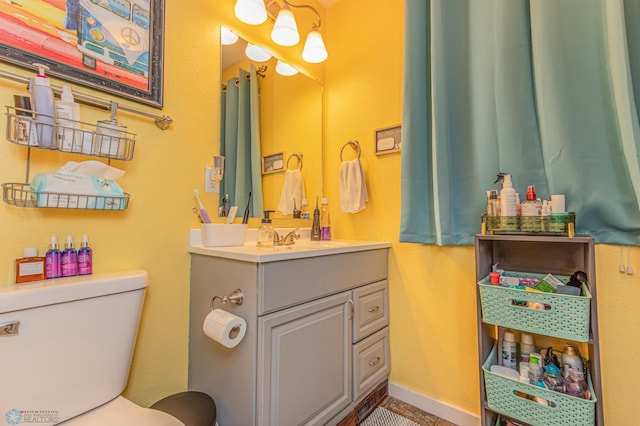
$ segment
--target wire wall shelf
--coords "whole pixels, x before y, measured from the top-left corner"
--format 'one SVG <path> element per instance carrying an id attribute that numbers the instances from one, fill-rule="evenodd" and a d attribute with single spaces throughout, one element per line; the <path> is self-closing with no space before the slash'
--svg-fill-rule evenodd
<path id="1" fill-rule="evenodd" d="M 19 207 L 40 208 L 59 208 L 68 209 L 99 210 L 120 211 L 124 210 L 128 207 L 130 196 L 127 192 L 120 196 L 85 195 L 77 194 L 67 194 L 48 192 L 38 192 L 33 190 L 29 183 L 3 183 L 3 200 L 5 203 Z"/>

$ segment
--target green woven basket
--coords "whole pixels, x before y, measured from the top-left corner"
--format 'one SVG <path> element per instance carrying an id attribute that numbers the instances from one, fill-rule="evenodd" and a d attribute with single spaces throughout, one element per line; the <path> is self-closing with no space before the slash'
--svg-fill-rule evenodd
<path id="1" fill-rule="evenodd" d="M 491 284 L 488 276 L 478 282 L 481 301 L 483 322 L 491 324 L 544 335 L 584 342 L 589 341 L 589 324 L 591 295 L 586 284 L 582 285 L 582 296 L 537 292 L 508 288 L 498 285 Z M 544 274 L 507 272 L 504 275 L 543 279 Z M 513 303 L 520 302 L 535 302 L 545 306 L 549 309 L 534 309 L 527 306 L 521 306 Z M 555 276 L 565 283 L 569 280 L 567 276 Z"/>
<path id="2" fill-rule="evenodd" d="M 588 400 L 556 392 L 501 376 L 490 371 L 491 366 L 497 364 L 497 348 L 495 344 L 483 366 L 487 403 L 488 407 L 493 411 L 535 426 L 593 426 L 595 422 L 595 408 L 596 400 L 590 377 L 587 375 L 588 384 L 592 397 Z M 555 406 L 543 405 L 537 402 L 518 395 L 517 393 L 538 397 L 555 404 Z"/>

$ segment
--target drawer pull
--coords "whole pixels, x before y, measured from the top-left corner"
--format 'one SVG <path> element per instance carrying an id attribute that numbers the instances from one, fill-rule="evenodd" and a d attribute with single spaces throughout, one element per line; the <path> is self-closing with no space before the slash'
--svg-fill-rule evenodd
<path id="1" fill-rule="evenodd" d="M 376 358 L 368 362 L 369 366 L 374 366 L 380 363 L 381 359 L 378 355 Z"/>
<path id="2" fill-rule="evenodd" d="M 376 306 L 368 308 L 368 312 L 371 313 L 378 311 L 380 308 L 380 307 L 376 305 Z"/>

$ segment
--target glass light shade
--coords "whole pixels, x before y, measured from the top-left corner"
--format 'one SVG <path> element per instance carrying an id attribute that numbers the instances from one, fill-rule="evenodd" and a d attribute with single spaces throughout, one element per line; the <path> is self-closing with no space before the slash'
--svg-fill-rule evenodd
<path id="1" fill-rule="evenodd" d="M 299 72 L 297 69 L 290 65 L 286 63 L 279 60 L 278 60 L 276 64 L 276 68 L 275 68 L 277 73 L 284 76 L 291 76 L 295 75 Z"/>
<path id="2" fill-rule="evenodd" d="M 267 17 L 267 11 L 263 0 L 237 0 L 234 9 L 235 14 L 238 19 L 245 23 L 253 25 L 259 25 L 266 21 Z"/>
<path id="3" fill-rule="evenodd" d="M 318 30 L 312 29 L 307 36 L 305 44 L 303 49 L 302 56 L 303 60 L 309 63 L 318 63 L 322 62 L 328 58 L 328 54 L 323 41 L 322 36 Z"/>
<path id="4" fill-rule="evenodd" d="M 274 42 L 282 46 L 291 46 L 295 45 L 299 42 L 300 37 L 294 15 L 289 8 L 286 6 L 280 10 L 271 33 L 271 37 Z"/>
<path id="5" fill-rule="evenodd" d="M 237 35 L 227 28 L 223 26 L 221 28 L 221 44 L 224 45 L 233 45 L 238 39 L 238 35 Z"/>
<path id="6" fill-rule="evenodd" d="M 252 44 L 248 42 L 245 52 L 248 58 L 254 61 L 259 62 L 264 62 L 271 59 L 272 55 L 270 54 L 262 48 Z"/>

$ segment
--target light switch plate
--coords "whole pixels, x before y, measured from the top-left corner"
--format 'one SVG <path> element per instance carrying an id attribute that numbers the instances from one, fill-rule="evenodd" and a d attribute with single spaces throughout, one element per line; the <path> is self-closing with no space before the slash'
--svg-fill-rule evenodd
<path id="1" fill-rule="evenodd" d="M 205 168 L 205 192 L 210 193 L 219 194 L 220 192 L 220 187 L 219 182 L 211 178 L 211 169 L 212 168 L 209 167 Z"/>

